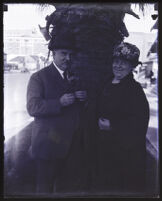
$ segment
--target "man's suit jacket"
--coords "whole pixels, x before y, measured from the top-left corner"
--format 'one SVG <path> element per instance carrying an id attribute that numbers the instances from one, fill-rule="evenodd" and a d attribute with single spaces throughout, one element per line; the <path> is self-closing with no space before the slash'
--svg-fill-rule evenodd
<path id="1" fill-rule="evenodd" d="M 29 114 L 34 117 L 32 132 L 32 137 L 31 141 L 32 153 L 35 158 L 40 158 L 49 160 L 57 158 L 62 158 L 66 157 L 72 142 L 72 138 L 74 134 L 78 130 L 80 122 L 80 117 L 81 105 L 76 102 L 68 106 L 62 107 L 59 100 L 62 95 L 67 92 L 69 85 L 67 81 L 63 79 L 52 63 L 51 65 L 33 74 L 30 79 L 27 90 L 27 109 Z"/>

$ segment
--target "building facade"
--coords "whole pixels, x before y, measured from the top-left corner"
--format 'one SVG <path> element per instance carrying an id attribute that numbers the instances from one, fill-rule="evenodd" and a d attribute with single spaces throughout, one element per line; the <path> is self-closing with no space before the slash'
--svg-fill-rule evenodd
<path id="1" fill-rule="evenodd" d="M 123 41 L 131 43 L 137 46 L 140 50 L 140 58 L 138 58 L 142 61 L 140 62 L 144 62 L 148 61 L 148 52 L 155 40 L 157 36 L 157 32 L 144 33 L 142 32 L 130 32 L 129 35 L 130 36 Z"/>
<path id="2" fill-rule="evenodd" d="M 36 32 L 33 33 L 32 30 L 8 30 L 4 31 L 4 52 L 8 54 L 8 55 L 12 54 L 17 55 L 40 55 L 47 56 L 48 52 L 47 46 L 47 42 L 40 33 Z"/>

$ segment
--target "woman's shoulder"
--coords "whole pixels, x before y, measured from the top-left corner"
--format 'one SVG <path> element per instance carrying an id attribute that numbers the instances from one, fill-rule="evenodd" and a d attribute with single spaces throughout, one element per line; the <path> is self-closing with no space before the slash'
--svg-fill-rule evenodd
<path id="1" fill-rule="evenodd" d="M 133 77 L 132 84 L 129 86 L 131 86 L 137 90 L 138 91 L 143 91 L 142 84 L 141 86 L 140 82 L 136 81 Z"/>
<path id="2" fill-rule="evenodd" d="M 130 86 L 131 95 L 132 93 L 132 98 L 136 100 L 145 100 L 146 102 L 147 98 L 146 95 L 142 86 L 138 81 L 134 80 L 132 83 L 131 88 Z"/>

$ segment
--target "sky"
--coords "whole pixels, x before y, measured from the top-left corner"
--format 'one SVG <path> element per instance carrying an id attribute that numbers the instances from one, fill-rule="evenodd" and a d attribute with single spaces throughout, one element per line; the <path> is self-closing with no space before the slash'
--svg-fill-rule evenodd
<path id="1" fill-rule="evenodd" d="M 4 29 L 38 29 L 38 24 L 42 25 L 40 26 L 45 26 L 46 21 L 45 18 L 48 15 L 52 13 L 55 9 L 52 5 L 46 8 L 42 11 L 39 6 L 38 4 L 21 4 L 15 3 L 17 4 L 8 4 L 8 11 L 4 13 L 3 19 Z M 137 7 L 135 8 L 134 12 L 139 15 L 140 19 L 138 19 L 128 14 L 125 15 L 125 17 L 124 21 L 126 26 L 128 30 L 128 32 L 146 32 L 146 33 L 150 32 L 151 27 L 154 25 L 155 21 L 151 18 L 151 14 L 155 13 L 154 12 L 154 9 L 152 4 L 150 4 L 144 17 L 142 13 L 140 13 Z"/>
<path id="2" fill-rule="evenodd" d="M 38 24 L 42 25 L 40 26 L 45 26 L 46 21 L 45 18 L 48 15 L 52 13 L 55 9 L 53 6 L 49 6 L 49 7 L 44 9 L 43 11 L 41 10 L 39 5 L 37 4 L 8 4 L 8 11 L 4 13 L 3 19 L 4 29 L 25 29 L 38 28 Z"/>

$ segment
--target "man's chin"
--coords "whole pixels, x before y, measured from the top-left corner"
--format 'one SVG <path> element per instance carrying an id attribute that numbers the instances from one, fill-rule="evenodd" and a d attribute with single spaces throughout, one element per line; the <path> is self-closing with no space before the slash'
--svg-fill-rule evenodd
<path id="1" fill-rule="evenodd" d="M 60 69 L 64 71 L 68 68 L 67 65 L 62 65 L 61 64 Z"/>
<path id="2" fill-rule="evenodd" d="M 68 69 L 70 67 L 69 64 L 67 64 L 63 65 L 64 70 L 65 69 Z"/>

